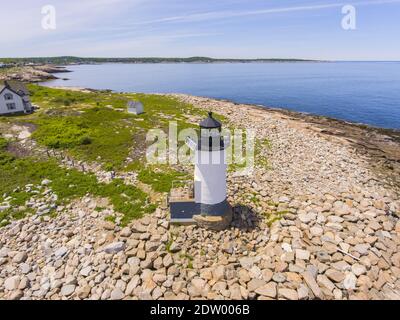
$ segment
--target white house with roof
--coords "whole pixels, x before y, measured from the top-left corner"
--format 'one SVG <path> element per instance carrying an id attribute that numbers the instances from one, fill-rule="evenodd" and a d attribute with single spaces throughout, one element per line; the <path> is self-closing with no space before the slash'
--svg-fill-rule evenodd
<path id="1" fill-rule="evenodd" d="M 20 82 L 14 81 L 6 81 L 2 84 L 0 84 L 0 115 L 10 114 L 17 113 L 29 113 L 33 111 L 33 108 L 29 98 L 29 92 L 24 84 Z"/>

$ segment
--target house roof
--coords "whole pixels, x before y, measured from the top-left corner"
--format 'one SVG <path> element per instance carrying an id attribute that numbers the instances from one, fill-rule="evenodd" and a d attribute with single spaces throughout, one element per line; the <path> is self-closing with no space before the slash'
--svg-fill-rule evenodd
<path id="1" fill-rule="evenodd" d="M 212 113 L 213 112 L 209 112 L 208 115 L 208 117 L 200 122 L 200 127 L 203 128 L 210 129 L 217 128 L 221 128 L 221 123 L 217 120 L 213 118 Z"/>
<path id="2" fill-rule="evenodd" d="M 21 96 L 24 95 L 28 95 L 29 93 L 29 92 L 24 83 L 17 81 L 10 81 L 6 80 L 8 81 L 4 81 L 4 83 L 0 84 L 0 92 L 1 92 L 6 88 L 10 89 L 12 91 Z"/>
<path id="3" fill-rule="evenodd" d="M 138 101 L 130 100 L 132 101 L 128 101 L 128 107 L 134 108 L 138 106 L 138 105 L 142 105 L 142 103 Z"/>

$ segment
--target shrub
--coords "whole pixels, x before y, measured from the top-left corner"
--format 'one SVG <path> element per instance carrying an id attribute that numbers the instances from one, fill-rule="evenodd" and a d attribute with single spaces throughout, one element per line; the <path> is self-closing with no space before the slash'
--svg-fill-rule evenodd
<path id="1" fill-rule="evenodd" d="M 43 119 L 36 121 L 39 125 L 39 129 L 34 132 L 33 137 L 40 143 L 48 147 L 57 149 L 60 148 L 70 148 L 82 145 L 89 145 L 92 141 L 89 135 L 91 130 L 88 129 L 86 124 L 79 118 L 73 119 L 73 117 L 69 118 L 54 117 L 50 119 Z"/>
<path id="2" fill-rule="evenodd" d="M 83 145 L 87 145 L 92 143 L 92 139 L 90 137 L 86 136 L 81 138 L 81 143 L 79 144 Z"/>

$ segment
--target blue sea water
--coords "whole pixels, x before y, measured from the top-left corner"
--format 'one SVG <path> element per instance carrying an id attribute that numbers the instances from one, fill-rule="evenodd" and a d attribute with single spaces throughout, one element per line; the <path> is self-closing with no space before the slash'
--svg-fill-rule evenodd
<path id="1" fill-rule="evenodd" d="M 193 64 L 184 63 L 176 64 L 108 64 L 68 66 L 72 73 L 61 74 L 58 76 L 70 78 L 66 81 L 58 80 L 43 83 L 50 86 L 75 86 L 99 89 L 109 89 L 121 92 L 168 93 L 182 93 L 231 100 L 236 102 L 263 105 L 327 116 L 349 121 L 381 127 L 400 129 L 400 62 L 312 62 L 288 63 L 235 63 Z"/>

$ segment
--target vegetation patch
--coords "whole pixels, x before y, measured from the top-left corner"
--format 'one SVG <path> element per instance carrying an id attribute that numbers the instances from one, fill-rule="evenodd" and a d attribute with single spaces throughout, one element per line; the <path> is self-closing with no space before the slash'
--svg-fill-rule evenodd
<path id="1" fill-rule="evenodd" d="M 193 269 L 193 263 L 194 257 L 189 254 L 186 252 L 182 253 L 178 256 L 186 262 L 188 270 L 189 269 Z"/>
<path id="2" fill-rule="evenodd" d="M 116 216 L 114 215 L 109 215 L 105 217 L 104 220 L 107 221 L 114 223 L 116 223 Z"/>
<path id="3" fill-rule="evenodd" d="M 29 85 L 32 102 L 40 106 L 41 110 L 29 116 L 26 120 L 38 126 L 32 137 L 47 148 L 61 149 L 82 160 L 89 161 L 97 161 L 103 164 L 104 168 L 108 170 L 119 170 L 124 167 L 126 159 L 132 154 L 141 154 L 146 148 L 145 136 L 148 130 L 158 128 L 168 134 L 170 121 L 175 121 L 179 130 L 189 128 L 197 128 L 195 124 L 188 122 L 187 117 L 206 117 L 206 112 L 172 98 L 159 95 L 137 94 L 123 94 L 106 91 L 83 92 L 62 90 L 34 85 Z M 145 105 L 145 112 L 140 115 L 129 114 L 126 109 L 128 100 L 139 100 Z"/>
<path id="4" fill-rule="evenodd" d="M 173 244 L 177 237 L 177 235 L 175 233 L 171 232 L 169 234 L 169 239 L 167 243 L 166 244 L 166 251 L 170 253 L 172 253 L 171 248 L 172 244 Z"/>
<path id="5" fill-rule="evenodd" d="M 62 116 L 44 115 L 32 121 L 38 125 L 37 129 L 33 134 L 33 138 L 43 145 L 49 148 L 59 149 L 63 149 L 72 155 L 87 161 L 99 161 L 108 166 L 108 169 L 119 168 L 123 163 L 128 155 L 133 142 L 133 138 L 135 130 L 133 126 L 122 121 L 129 119 L 129 115 L 109 109 L 105 108 L 94 107 L 86 110 L 79 116 Z"/>
<path id="6" fill-rule="evenodd" d="M 246 130 L 243 130 L 242 135 L 234 136 L 231 137 L 231 144 L 229 148 L 232 153 L 232 160 L 228 167 L 228 172 L 240 172 L 245 170 L 253 165 L 257 167 L 261 167 L 267 169 L 269 168 L 269 163 L 267 158 L 265 152 L 271 149 L 271 144 L 269 139 L 261 139 L 255 138 L 253 150 L 247 150 L 247 146 L 246 144 L 247 138 L 247 134 Z M 235 145 L 233 140 L 234 138 L 236 139 L 241 138 L 242 143 L 240 145 L 237 140 Z M 251 152 L 253 152 L 254 158 L 251 158 Z M 230 128 L 231 132 L 234 132 L 233 128 Z M 241 150 L 235 150 L 240 146 Z"/>
<path id="7" fill-rule="evenodd" d="M 0 158 L 8 160 L 0 163 L 0 201 L 4 201 L 7 196 L 13 196 L 10 205 L 23 205 L 33 195 L 21 190 L 28 184 L 39 185 L 43 179 L 47 179 L 51 180 L 49 186 L 58 197 L 58 204 L 64 204 L 73 199 L 85 196 L 87 194 L 109 198 L 111 203 L 116 211 L 122 213 L 123 217 L 121 223 L 126 224 L 133 219 L 140 217 L 155 210 L 155 205 L 150 202 L 147 194 L 141 190 L 133 186 L 125 185 L 122 180 L 116 179 L 111 184 L 99 183 L 93 174 L 85 174 L 77 170 L 61 168 L 55 160 L 42 161 L 34 158 L 15 158 L 10 156 L 6 150 L 7 145 L 2 137 L 0 143 L 3 147 L 0 150 Z M 0 222 L 6 218 L 21 218 L 25 215 L 16 216 L 9 210 L 1 211 Z"/>
<path id="8" fill-rule="evenodd" d="M 270 229 L 273 224 L 273 223 L 282 219 L 285 214 L 289 213 L 289 211 L 277 211 L 279 212 L 275 212 L 266 214 L 267 221 L 266 222 Z"/>
<path id="9" fill-rule="evenodd" d="M 143 169 L 139 172 L 138 176 L 138 180 L 142 182 L 151 186 L 154 191 L 159 192 L 169 192 L 171 189 L 174 181 L 178 182 L 184 180 L 188 180 L 188 175 L 184 173 L 176 171 L 170 168 L 166 167 L 162 168 L 152 167 L 147 168 Z"/>
<path id="10" fill-rule="evenodd" d="M 179 172 L 166 165 L 154 165 L 146 166 L 143 157 L 146 146 L 146 133 L 151 129 L 160 128 L 168 135 L 170 121 L 176 122 L 177 129 L 197 128 L 198 119 L 206 117 L 207 112 L 177 99 L 160 95 L 142 94 L 122 94 L 109 91 L 75 91 L 44 87 L 32 84 L 28 86 L 32 103 L 39 106 L 38 110 L 32 114 L 23 116 L 25 123 L 35 125 L 32 137 L 38 144 L 50 149 L 57 149 L 66 155 L 78 160 L 100 163 L 106 171 L 128 170 L 137 172 L 139 181 L 150 186 L 156 192 L 169 192 L 174 181 L 183 181 L 189 178 L 186 173 Z M 42 180 L 47 179 L 51 180 L 49 186 L 58 197 L 58 204 L 65 204 L 72 200 L 89 194 L 109 198 L 115 210 L 122 214 L 122 225 L 155 209 L 155 204 L 151 203 L 148 194 L 137 187 L 125 185 L 122 180 L 115 180 L 109 184 L 99 183 L 94 175 L 60 167 L 56 159 L 42 160 L 32 156 L 7 153 L 7 141 L 0 137 L 0 201 L 11 195 L 10 206 L 23 206 L 31 195 L 25 188 L 26 184 L 40 185 Z M 145 112 L 140 115 L 129 114 L 126 109 L 128 100 L 139 100 L 144 104 Z M 8 117 L 7 124 L 19 123 L 20 119 L 16 117 Z M 14 217 L 6 210 L 2 212 L 2 217 Z M 224 117 L 215 115 L 220 121 L 225 121 Z M 129 163 L 129 158 L 134 160 Z"/>
<path id="11" fill-rule="evenodd" d="M 268 159 L 265 154 L 264 151 L 269 150 L 271 150 L 272 147 L 271 142 L 269 139 L 265 138 L 266 139 L 256 139 L 255 144 L 255 164 L 260 167 L 262 167 L 269 170 L 270 166 Z"/>

